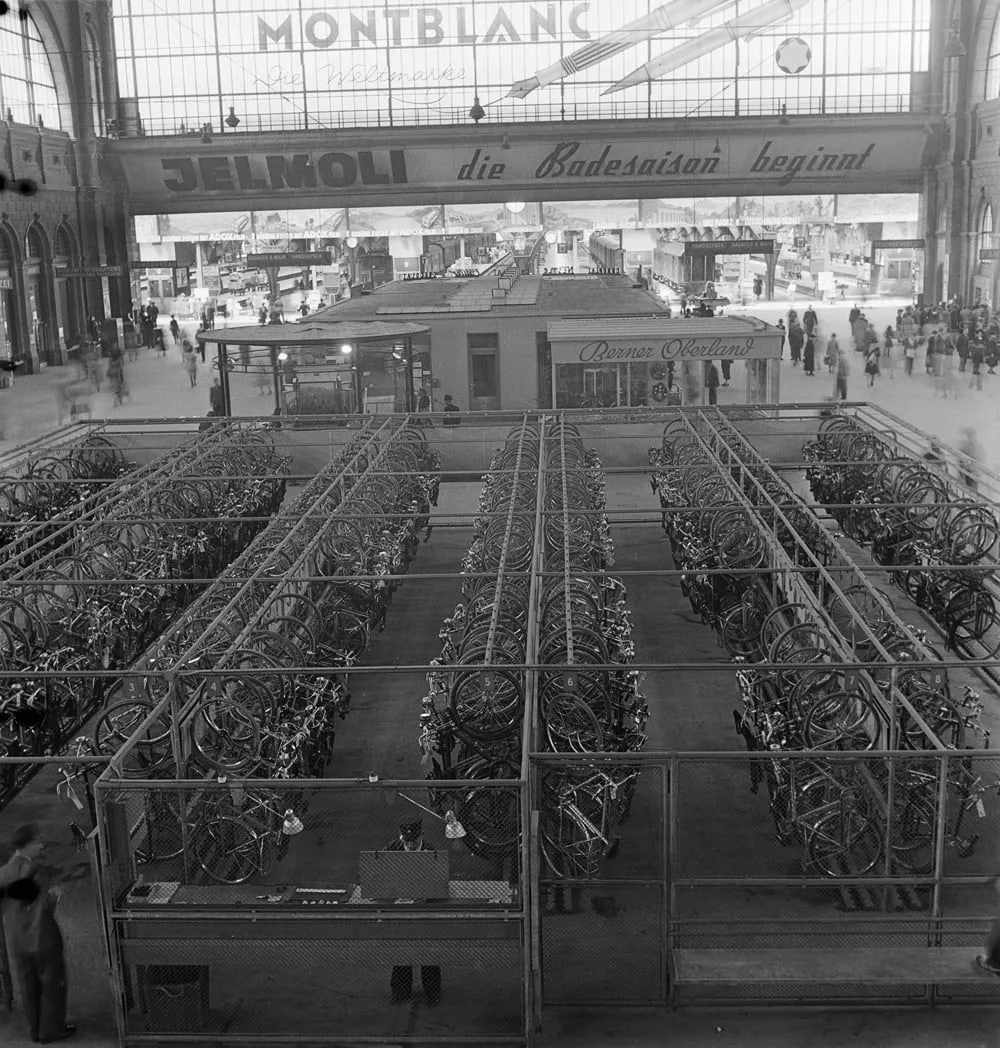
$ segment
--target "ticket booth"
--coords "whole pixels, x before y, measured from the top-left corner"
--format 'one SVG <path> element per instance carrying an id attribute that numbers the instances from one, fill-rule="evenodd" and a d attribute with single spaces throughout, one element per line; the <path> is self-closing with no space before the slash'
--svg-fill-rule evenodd
<path id="1" fill-rule="evenodd" d="M 779 400 L 779 364 L 783 339 L 781 330 L 754 317 L 665 317 L 611 317 L 553 321 L 547 324 L 552 363 L 552 404 L 559 408 L 665 407 L 709 402 L 708 376 L 710 362 L 714 362 L 721 382 L 728 380 L 724 395 L 720 386 L 719 403 L 776 404 Z"/>

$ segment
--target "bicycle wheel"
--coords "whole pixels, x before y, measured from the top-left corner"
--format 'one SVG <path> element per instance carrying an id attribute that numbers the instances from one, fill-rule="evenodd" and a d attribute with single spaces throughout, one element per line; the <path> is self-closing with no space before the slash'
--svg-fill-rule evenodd
<path id="1" fill-rule="evenodd" d="M 882 842 L 878 826 L 868 815 L 853 804 L 846 804 L 824 814 L 807 830 L 806 851 L 808 863 L 826 876 L 833 878 L 855 877 L 863 875 L 872 870 L 881 858 Z"/>
<path id="2" fill-rule="evenodd" d="M 116 754 L 154 709 L 153 703 L 137 698 L 112 703 L 99 717 L 94 727 L 94 740 L 99 753 L 109 755 Z M 137 770 L 153 771 L 166 765 L 171 759 L 170 730 L 167 715 L 163 714 L 151 723 L 132 749 L 132 763 Z"/>
<path id="3" fill-rule="evenodd" d="M 192 856 L 207 876 L 218 883 L 234 885 L 244 883 L 261 871 L 263 856 L 263 834 L 253 821 L 225 816 L 216 816 L 199 824 L 192 835 L 191 844 Z"/>
<path id="4" fill-rule="evenodd" d="M 803 735 L 806 746 L 811 749 L 862 750 L 872 750 L 878 748 L 881 740 L 881 725 L 874 705 L 868 697 L 857 691 L 837 691 L 821 697 L 808 708 L 803 724 Z"/>
<path id="5" fill-rule="evenodd" d="M 200 706 L 192 720 L 190 731 L 197 761 L 212 770 L 228 773 L 244 770 L 257 762 L 260 755 L 261 733 L 260 723 L 242 704 L 226 698 L 210 698 Z"/>
<path id="6" fill-rule="evenodd" d="M 513 734 L 520 728 L 524 707 L 524 693 L 517 674 L 493 666 L 457 673 L 449 694 L 449 708 L 457 731 L 474 739 L 489 741 L 501 739 Z"/>

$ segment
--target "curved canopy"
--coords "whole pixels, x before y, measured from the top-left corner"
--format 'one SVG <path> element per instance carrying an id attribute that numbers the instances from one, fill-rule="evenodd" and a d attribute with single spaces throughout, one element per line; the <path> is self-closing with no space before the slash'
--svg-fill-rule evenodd
<path id="1" fill-rule="evenodd" d="M 258 346 L 289 345 L 303 346 L 348 343 L 359 345 L 392 341 L 428 333 L 429 326 L 403 321 L 394 322 L 351 320 L 339 320 L 330 322 L 306 321 L 301 323 L 245 326 L 202 330 L 195 335 L 199 342 L 227 345 L 253 344 Z"/>

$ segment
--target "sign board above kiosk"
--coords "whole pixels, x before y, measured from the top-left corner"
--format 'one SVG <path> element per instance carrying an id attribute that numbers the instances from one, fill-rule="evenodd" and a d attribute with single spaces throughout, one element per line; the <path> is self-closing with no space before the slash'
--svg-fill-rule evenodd
<path id="1" fill-rule="evenodd" d="M 600 366 L 628 363 L 650 363 L 685 361 L 775 359 L 781 356 L 783 336 L 780 330 L 754 318 L 741 317 L 671 318 L 595 318 L 584 320 L 567 320 L 550 322 L 547 329 L 553 364 L 584 364 Z"/>

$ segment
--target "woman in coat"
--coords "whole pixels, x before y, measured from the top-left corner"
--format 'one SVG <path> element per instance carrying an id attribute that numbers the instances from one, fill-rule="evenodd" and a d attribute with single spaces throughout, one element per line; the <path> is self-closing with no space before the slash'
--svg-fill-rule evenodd
<path id="1" fill-rule="evenodd" d="M 807 337 L 805 344 L 803 359 L 804 372 L 810 376 L 814 375 L 815 363 L 815 344 L 814 337 L 811 335 Z"/>

